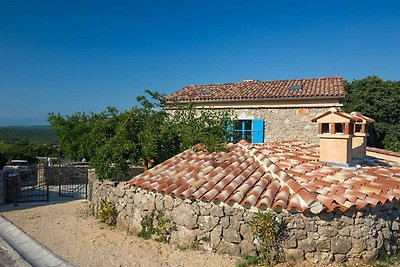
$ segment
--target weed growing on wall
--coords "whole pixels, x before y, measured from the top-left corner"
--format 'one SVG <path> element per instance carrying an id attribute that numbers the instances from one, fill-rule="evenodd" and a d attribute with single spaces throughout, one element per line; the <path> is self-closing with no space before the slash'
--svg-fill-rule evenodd
<path id="1" fill-rule="evenodd" d="M 101 222 L 103 222 L 110 226 L 114 226 L 116 225 L 116 221 L 118 214 L 118 212 L 116 208 L 114 203 L 108 202 L 107 200 L 103 199 L 102 198 L 98 212 L 98 216 Z"/>
<path id="2" fill-rule="evenodd" d="M 153 237 L 156 241 L 161 242 L 168 243 L 172 230 L 172 222 L 168 219 L 166 219 L 163 212 L 158 210 L 154 210 L 154 211 L 147 215 L 142 218 L 141 224 L 142 230 L 137 235 L 145 239 L 149 239 Z"/>
<path id="3" fill-rule="evenodd" d="M 279 246 L 279 241 L 280 225 L 276 218 L 276 217 L 272 210 L 265 211 L 267 212 L 258 211 L 253 219 L 248 222 L 252 234 L 255 240 L 256 245 L 255 250 L 255 254 L 256 258 L 252 257 L 252 262 L 257 264 L 268 265 L 277 263 L 280 259 Z"/>

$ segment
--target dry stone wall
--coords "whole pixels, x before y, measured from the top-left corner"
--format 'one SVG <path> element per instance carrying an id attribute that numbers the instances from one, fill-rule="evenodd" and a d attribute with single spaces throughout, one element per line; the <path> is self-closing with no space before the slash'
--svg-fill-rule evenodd
<path id="1" fill-rule="evenodd" d="M 281 140 L 283 136 L 286 139 L 296 139 L 305 140 L 314 143 L 318 143 L 317 130 L 317 124 L 311 122 L 311 119 L 327 111 L 329 108 L 243 108 L 239 109 L 233 109 L 239 118 L 252 118 L 264 120 L 264 142 Z"/>
<path id="2" fill-rule="evenodd" d="M 224 253 L 232 255 L 242 255 L 251 253 L 254 245 L 253 238 L 247 223 L 255 215 L 255 210 L 250 210 L 237 206 L 233 207 L 195 201 L 176 199 L 172 197 L 145 191 L 122 183 L 114 182 L 100 182 L 94 179 L 95 175 L 90 173 L 93 186 L 91 200 L 95 211 L 102 199 L 115 203 L 119 214 L 117 218 L 117 227 L 135 234 L 141 231 L 141 221 L 144 216 L 155 210 L 163 211 L 165 217 L 171 220 L 173 224 L 173 229 L 169 242 L 180 247 L 195 248 L 211 252 Z M 373 209 L 366 209 L 362 211 L 353 210 L 349 212 L 324 212 L 318 215 L 307 213 L 289 213 L 285 211 L 276 213 L 284 230 L 281 246 L 286 261 L 299 261 L 306 260 L 314 262 L 348 261 L 371 260 L 382 254 L 395 252 L 399 231 L 400 203 L 392 203 Z"/>

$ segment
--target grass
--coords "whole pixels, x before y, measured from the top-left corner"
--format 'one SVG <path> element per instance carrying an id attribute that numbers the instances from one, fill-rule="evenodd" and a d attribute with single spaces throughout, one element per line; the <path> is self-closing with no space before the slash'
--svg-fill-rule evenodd
<path id="1" fill-rule="evenodd" d="M 396 254 L 387 257 L 379 260 L 371 265 L 374 267 L 383 267 L 396 266 L 400 266 L 400 249 L 398 249 L 396 253 Z"/>

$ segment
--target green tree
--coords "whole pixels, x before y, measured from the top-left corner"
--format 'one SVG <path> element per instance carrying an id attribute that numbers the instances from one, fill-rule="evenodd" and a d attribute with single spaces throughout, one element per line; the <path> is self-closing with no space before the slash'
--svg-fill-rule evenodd
<path id="1" fill-rule="evenodd" d="M 369 76 L 363 79 L 345 83 L 346 93 L 344 104 L 344 110 L 347 112 L 358 111 L 367 116 L 373 118 L 376 122 L 370 126 L 369 131 L 370 135 L 368 139 L 368 145 L 395 151 L 400 151 L 400 81 L 385 81 L 376 76 Z"/>
<path id="2" fill-rule="evenodd" d="M 58 155 L 59 149 L 58 145 L 27 141 L 21 141 L 13 143 L 7 143 L 3 141 L 0 141 L 0 166 L 3 167 L 9 161 L 13 159 L 22 159 L 26 160 L 30 163 L 34 163 L 38 162 L 37 157 L 54 157 Z"/>
<path id="3" fill-rule="evenodd" d="M 59 114 L 50 113 L 48 119 L 58 138 L 63 155 L 67 158 L 74 160 L 81 160 L 84 158 L 90 159 L 90 155 L 88 149 L 88 145 L 89 139 L 88 135 L 90 131 L 89 123 L 90 115 L 83 113 L 78 112 L 70 116 L 63 116 Z"/>
<path id="4" fill-rule="evenodd" d="M 76 113 L 71 116 L 63 116 L 53 113 L 49 114 L 49 120 L 59 139 L 61 148 L 66 158 L 73 160 L 80 160 L 85 157 L 95 169 L 100 179 L 110 178 L 129 171 L 129 165 L 141 163 L 146 169 L 167 159 L 182 151 L 202 142 L 208 150 L 218 150 L 226 148 L 225 144 L 229 135 L 227 129 L 231 122 L 231 116 L 229 112 L 218 112 L 210 110 L 197 110 L 192 106 L 177 109 L 173 112 L 166 112 L 161 94 L 154 92 L 146 91 L 150 98 L 143 96 L 136 98 L 141 105 L 120 113 L 114 108 L 109 108 L 104 112 L 97 114 Z"/>

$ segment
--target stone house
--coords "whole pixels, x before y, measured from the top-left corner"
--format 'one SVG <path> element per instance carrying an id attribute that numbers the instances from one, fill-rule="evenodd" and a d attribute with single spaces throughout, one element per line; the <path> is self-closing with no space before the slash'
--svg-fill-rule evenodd
<path id="1" fill-rule="evenodd" d="M 345 92 L 342 77 L 328 77 L 324 78 L 267 81 L 247 80 L 237 83 L 194 85 L 186 86 L 174 93 L 165 97 L 166 107 L 172 109 L 177 106 L 191 103 L 198 108 L 230 109 L 234 110 L 239 120 L 234 130 L 240 135 L 239 140 L 243 139 L 253 143 L 259 143 L 278 140 L 283 138 L 300 139 L 317 143 L 317 126 L 311 123 L 311 119 L 324 112 L 331 107 L 341 107 Z"/>
<path id="2" fill-rule="evenodd" d="M 169 242 L 176 245 L 196 248 L 234 255 L 251 253 L 255 244 L 247 223 L 258 210 L 273 209 L 285 230 L 283 239 L 279 245 L 282 249 L 285 260 L 321 262 L 371 260 L 383 254 L 390 254 L 396 251 L 400 234 L 400 154 L 378 149 L 366 148 L 367 124 L 373 121 L 357 113 L 347 114 L 335 108 L 313 119 L 317 123 L 319 145 L 299 140 L 285 140 L 256 144 L 241 141 L 235 144 L 230 143 L 228 152 L 206 152 L 200 145 L 187 150 L 122 184 L 99 182 L 93 182 L 92 202 L 96 208 L 101 199 L 106 199 L 115 203 L 119 212 L 116 226 L 134 233 L 141 231 L 141 220 L 152 211 L 161 210 L 174 226 Z"/>

